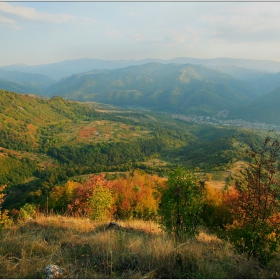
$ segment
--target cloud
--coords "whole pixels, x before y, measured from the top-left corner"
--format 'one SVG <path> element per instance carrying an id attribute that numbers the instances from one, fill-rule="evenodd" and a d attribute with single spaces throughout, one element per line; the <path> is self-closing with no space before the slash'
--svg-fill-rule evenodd
<path id="1" fill-rule="evenodd" d="M 247 3 L 247 5 L 238 5 L 229 11 L 225 11 L 223 15 L 213 14 L 208 14 L 201 17 L 200 20 L 208 34 L 210 34 L 214 40 L 222 42 L 267 42 L 278 41 L 278 35 L 280 31 L 280 24 L 279 11 L 280 5 L 276 9 L 275 5 L 269 5 L 269 3 L 256 3 L 249 5 L 251 3 Z"/>
<path id="2" fill-rule="evenodd" d="M 139 42 L 143 41 L 143 36 L 141 34 L 137 33 L 136 33 L 132 35 L 132 37 L 135 41 Z"/>
<path id="3" fill-rule="evenodd" d="M 169 40 L 172 42 L 177 42 L 181 43 L 186 41 L 187 37 L 187 35 L 181 32 L 177 31 L 173 29 L 169 29 L 168 32 L 169 36 Z"/>
<path id="4" fill-rule="evenodd" d="M 231 19 L 229 23 L 234 26 L 240 30 L 246 30 L 251 33 L 254 33 L 266 31 L 272 31 L 270 30 L 279 31 L 280 29 L 280 22 L 279 13 L 280 3 L 278 3 L 278 8 L 274 5 L 272 6 L 267 3 L 258 3 L 253 6 L 248 4 L 246 9 L 238 8 L 234 9 Z"/>
<path id="5" fill-rule="evenodd" d="M 121 33 L 116 30 L 109 30 L 111 31 L 107 31 L 106 33 L 109 37 L 114 38 L 121 38 L 122 37 Z"/>
<path id="6" fill-rule="evenodd" d="M 15 23 L 17 22 L 13 20 L 2 16 L 0 16 L 0 26 L 3 26 L 15 29 L 20 29 L 22 28 Z"/>
<path id="7" fill-rule="evenodd" d="M 199 29 L 197 29 L 193 28 L 189 26 L 184 28 L 183 27 L 180 31 L 173 28 L 165 29 L 152 34 L 147 35 L 149 34 L 141 33 L 143 34 L 136 33 L 132 36 L 135 42 L 140 42 L 145 44 L 167 46 L 167 47 L 176 46 L 183 46 L 187 43 L 189 45 L 194 46 L 197 42 L 201 40 L 201 35 L 203 31 Z"/>
<path id="8" fill-rule="evenodd" d="M 23 19 L 27 20 L 43 22 L 56 23 L 60 23 L 72 21 L 77 19 L 77 17 L 72 15 L 64 14 L 57 14 L 55 15 L 47 13 L 42 13 L 37 11 L 33 8 L 20 6 L 15 6 L 11 5 L 8 3 L 4 2 L 0 2 L 0 13 L 4 13 L 15 17 L 19 19 Z"/>
<path id="9" fill-rule="evenodd" d="M 11 24 L 15 24 L 15 21 L 7 18 L 3 17 L 0 16 L 0 22 L 3 23 Z"/>
<path id="10" fill-rule="evenodd" d="M 132 17 L 138 17 L 142 14 L 132 11 L 128 11 L 128 15 Z"/>
<path id="11" fill-rule="evenodd" d="M 168 31 L 169 35 L 169 39 L 171 42 L 178 43 L 182 43 L 189 42 L 196 43 L 200 40 L 201 34 L 204 32 L 198 28 L 194 28 L 190 26 L 185 27 L 182 31 L 178 31 L 173 29 L 169 29 Z"/>
<path id="12" fill-rule="evenodd" d="M 78 17 L 77 16 L 76 21 L 78 21 L 86 25 L 91 25 L 96 23 L 98 21 L 94 18 L 86 17 L 82 17 L 80 18 Z"/>

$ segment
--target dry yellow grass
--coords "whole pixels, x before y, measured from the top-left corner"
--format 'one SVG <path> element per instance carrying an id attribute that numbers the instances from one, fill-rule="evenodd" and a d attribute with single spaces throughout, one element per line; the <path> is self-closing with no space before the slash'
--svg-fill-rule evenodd
<path id="1" fill-rule="evenodd" d="M 183 243 L 177 244 L 159 228 L 158 224 L 151 221 L 146 222 L 137 220 L 127 221 L 119 221 L 121 229 L 107 230 L 108 221 L 94 222 L 89 220 L 58 216 L 37 216 L 35 220 L 20 223 L 2 231 L 0 243 L 0 278 L 44 278 L 42 271 L 49 264 L 55 264 L 66 269 L 70 278 L 266 278 L 277 277 L 277 259 L 273 270 L 262 270 L 252 261 L 248 261 L 241 256 L 237 255 L 229 244 L 204 231 L 197 238 L 187 240 Z"/>
<path id="2" fill-rule="evenodd" d="M 168 163 L 159 159 L 155 158 L 151 159 L 145 162 L 140 162 L 148 166 L 166 166 Z"/>
<path id="3" fill-rule="evenodd" d="M 211 187 L 215 189 L 222 190 L 226 187 L 226 181 L 222 181 L 213 180 L 209 181 L 205 181 L 205 185 L 206 184 Z"/>

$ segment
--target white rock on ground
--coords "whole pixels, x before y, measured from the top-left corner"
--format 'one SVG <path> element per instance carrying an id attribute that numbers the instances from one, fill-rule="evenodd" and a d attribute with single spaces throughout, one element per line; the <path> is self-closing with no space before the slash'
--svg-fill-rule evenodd
<path id="1" fill-rule="evenodd" d="M 43 272 L 45 275 L 47 280 L 48 279 L 56 279 L 67 278 L 68 274 L 64 268 L 61 268 L 56 265 L 48 264 L 50 265 L 47 265 Z"/>

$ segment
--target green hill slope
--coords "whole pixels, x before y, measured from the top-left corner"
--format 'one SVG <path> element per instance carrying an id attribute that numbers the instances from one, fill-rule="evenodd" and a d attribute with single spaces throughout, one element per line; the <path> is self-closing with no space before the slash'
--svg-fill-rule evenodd
<path id="1" fill-rule="evenodd" d="M 38 94 L 42 93 L 42 90 L 36 86 L 20 82 L 18 82 L 7 79 L 0 78 L 0 89 L 4 90 L 17 92 L 19 93 L 34 94 Z"/>
<path id="2" fill-rule="evenodd" d="M 65 100 L 59 97 L 54 97 L 50 99 L 37 98 L 29 95 L 21 95 L 16 93 L 0 90 L 0 136 L 1 134 L 0 143 L 1 146 L 14 149 L 29 150 L 36 149 L 36 148 L 41 140 L 41 131 L 49 129 L 51 125 L 56 126 L 60 123 L 65 123 L 74 121 L 78 119 L 84 119 L 95 114 L 95 111 L 86 106 L 85 106 Z"/>
<path id="3" fill-rule="evenodd" d="M 0 78 L 5 79 L 16 82 L 22 83 L 30 86 L 37 87 L 40 89 L 45 89 L 57 81 L 45 75 L 16 71 L 10 71 L 0 70 Z"/>

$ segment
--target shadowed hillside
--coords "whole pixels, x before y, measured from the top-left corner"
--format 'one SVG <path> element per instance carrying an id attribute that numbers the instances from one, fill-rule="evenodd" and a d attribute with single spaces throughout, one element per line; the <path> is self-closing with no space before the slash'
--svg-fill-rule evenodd
<path id="1" fill-rule="evenodd" d="M 228 117 L 231 118 L 239 118 L 251 121 L 255 121 L 262 122 L 279 125 L 280 123 L 280 110 L 279 112 L 280 104 L 280 87 L 268 93 L 261 96 L 254 101 L 247 105 L 239 107 L 231 112 Z"/>

